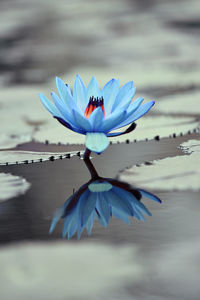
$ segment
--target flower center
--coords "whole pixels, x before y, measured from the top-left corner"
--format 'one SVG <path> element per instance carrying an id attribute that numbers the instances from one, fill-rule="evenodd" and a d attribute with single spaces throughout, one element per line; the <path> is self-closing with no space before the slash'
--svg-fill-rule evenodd
<path id="1" fill-rule="evenodd" d="M 104 105 L 104 101 L 103 97 L 96 97 L 96 98 L 93 96 L 89 98 L 89 102 L 87 106 L 84 114 L 86 118 L 90 118 L 89 117 L 94 110 L 98 107 L 102 107 L 101 108 L 105 116 Z"/>

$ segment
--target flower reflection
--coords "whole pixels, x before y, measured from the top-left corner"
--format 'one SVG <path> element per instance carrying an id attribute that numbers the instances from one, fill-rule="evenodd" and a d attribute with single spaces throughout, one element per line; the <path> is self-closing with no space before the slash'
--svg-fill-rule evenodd
<path id="1" fill-rule="evenodd" d="M 109 178 L 105 178 L 98 176 L 97 172 L 89 159 L 88 158 L 85 162 L 91 174 L 92 179 L 79 188 L 79 190 L 69 197 L 65 203 L 57 210 L 53 218 L 49 232 L 51 233 L 54 229 L 58 221 L 62 218 L 64 219 L 63 233 L 62 231 L 63 239 L 67 234 L 69 240 L 76 233 L 79 240 L 85 227 L 90 236 L 95 218 L 97 219 L 102 226 L 106 227 L 109 223 L 111 217 L 113 216 L 120 219 L 129 225 L 130 223 L 129 217 L 134 217 L 139 220 L 145 220 L 144 215 L 151 216 L 149 211 L 141 201 L 142 197 L 147 198 L 155 201 L 161 203 L 161 200 L 156 196 L 144 190 L 134 188 L 130 185 L 124 182 Z"/>

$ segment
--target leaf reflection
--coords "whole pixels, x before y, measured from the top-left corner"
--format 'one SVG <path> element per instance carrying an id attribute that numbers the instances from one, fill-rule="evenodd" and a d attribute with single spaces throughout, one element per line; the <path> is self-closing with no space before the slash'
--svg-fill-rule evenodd
<path id="1" fill-rule="evenodd" d="M 110 218 L 114 216 L 128 224 L 130 224 L 130 217 L 145 221 L 144 215 L 150 216 L 152 215 L 141 201 L 143 197 L 161 203 L 161 200 L 156 196 L 144 190 L 132 186 L 124 182 L 109 178 L 100 177 L 89 158 L 84 160 L 91 175 L 91 180 L 90 180 L 79 188 L 74 194 L 70 196 L 62 206 L 55 212 L 50 228 L 49 232 L 52 233 L 58 221 L 62 218 L 64 219 L 64 225 L 62 235 L 64 239 L 67 235 L 69 240 L 76 233 L 79 240 L 85 227 L 90 236 L 94 221 L 96 218 L 101 225 L 105 227 L 109 224 Z"/>

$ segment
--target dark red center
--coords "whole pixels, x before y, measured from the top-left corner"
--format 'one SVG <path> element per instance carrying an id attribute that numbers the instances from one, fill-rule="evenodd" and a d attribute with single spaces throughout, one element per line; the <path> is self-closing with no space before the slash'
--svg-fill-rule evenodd
<path id="1" fill-rule="evenodd" d="M 89 102 L 87 106 L 84 114 L 86 118 L 90 118 L 89 117 L 94 110 L 98 107 L 102 107 L 101 108 L 105 116 L 104 106 L 104 102 L 103 97 L 96 97 L 96 98 L 93 96 L 89 98 Z"/>

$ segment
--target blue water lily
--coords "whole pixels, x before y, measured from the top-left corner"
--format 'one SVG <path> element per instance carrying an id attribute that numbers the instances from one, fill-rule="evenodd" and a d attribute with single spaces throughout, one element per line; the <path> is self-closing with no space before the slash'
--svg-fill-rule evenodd
<path id="1" fill-rule="evenodd" d="M 39 95 L 42 102 L 46 109 L 63 125 L 75 132 L 86 135 L 86 148 L 93 152 L 100 153 L 104 151 L 108 147 L 109 143 L 108 137 L 116 136 L 127 133 L 136 128 L 134 122 L 148 112 L 154 104 L 153 100 L 142 105 L 144 98 L 139 98 L 132 102 L 136 89 L 133 85 L 132 81 L 125 84 L 123 87 L 119 88 L 119 80 L 112 79 L 106 83 L 102 90 L 99 88 L 95 77 L 92 77 L 87 89 L 79 75 L 77 75 L 74 84 L 73 93 L 68 85 L 65 84 L 60 78 L 56 78 L 56 82 L 59 98 L 53 91 L 51 94 L 54 103 L 48 100 L 45 96 L 40 93 Z M 122 132 L 110 132 L 128 125 L 132 124 L 129 128 Z"/>
<path id="2" fill-rule="evenodd" d="M 50 233 L 53 231 L 58 221 L 62 218 L 64 218 L 63 234 L 63 239 L 67 234 L 69 240 L 76 232 L 79 239 L 85 227 L 90 236 L 95 218 L 97 219 L 102 226 L 106 227 L 109 223 L 111 217 L 113 216 L 120 219 L 129 225 L 130 221 L 129 218 L 134 217 L 140 220 L 145 220 L 143 214 L 150 216 L 152 215 L 141 201 L 143 197 L 153 200 L 160 203 L 161 201 L 158 197 L 144 190 L 134 188 L 126 183 L 112 179 L 100 177 L 96 179 L 92 179 L 81 187 L 77 192 L 70 196 L 64 204 L 56 212 L 53 218 L 50 229 Z"/>

